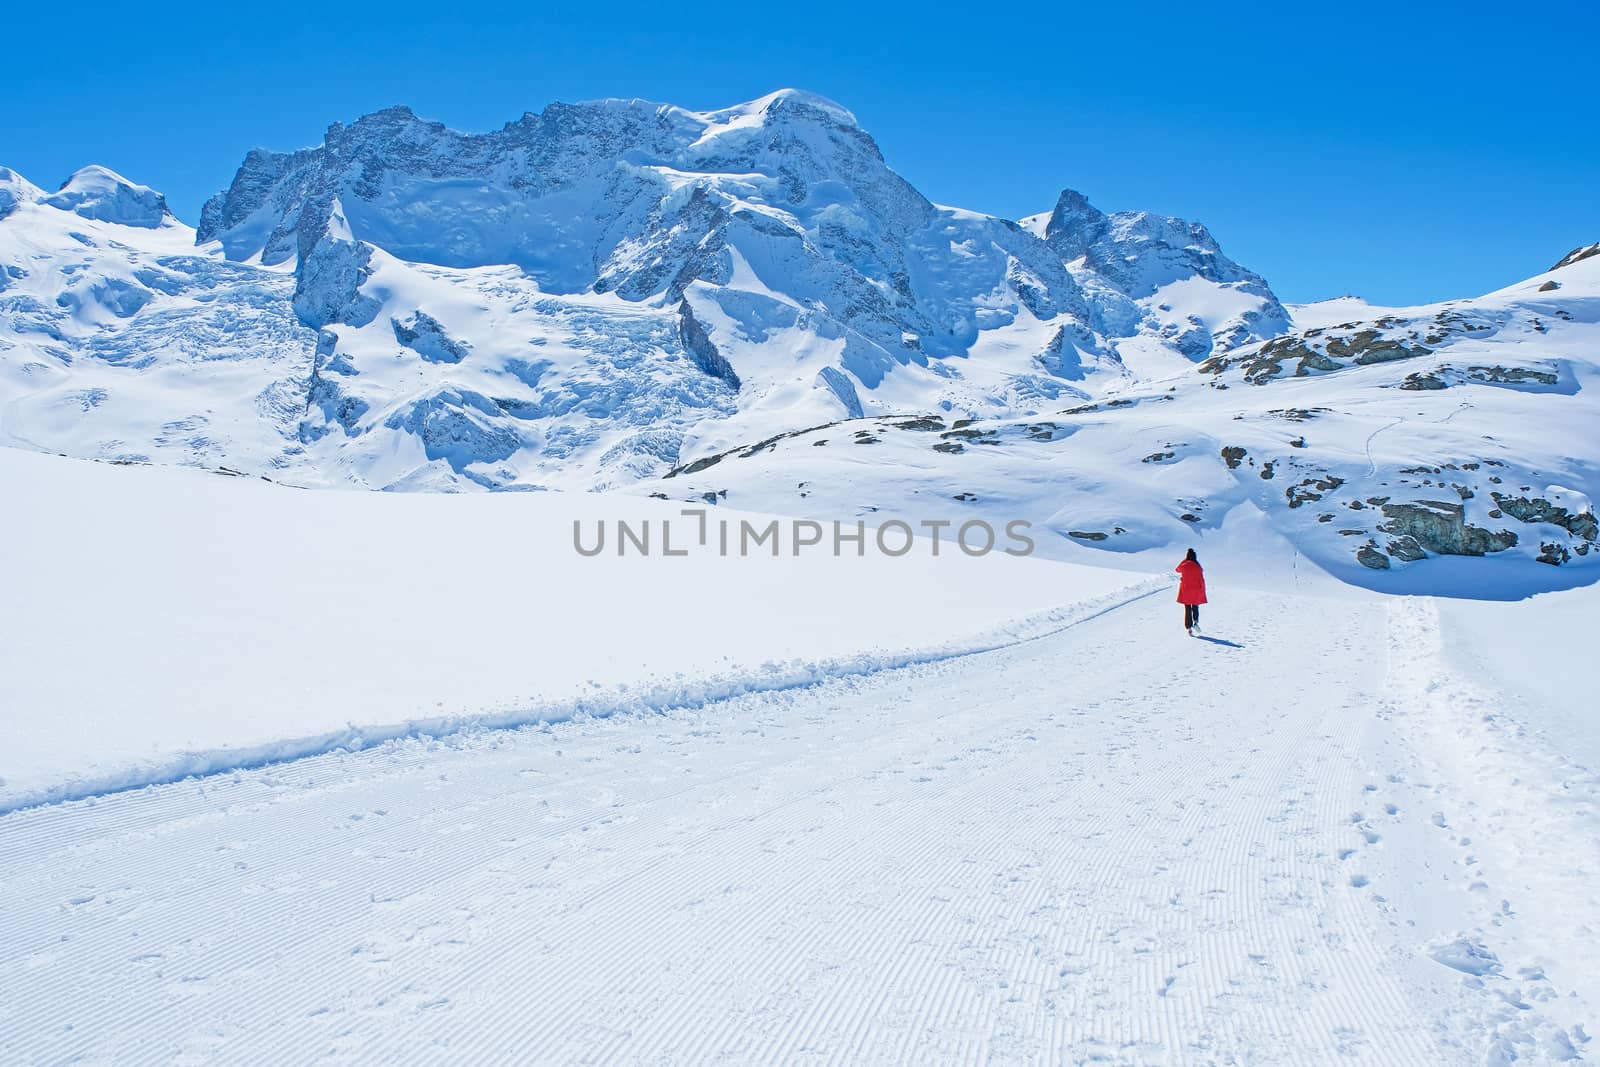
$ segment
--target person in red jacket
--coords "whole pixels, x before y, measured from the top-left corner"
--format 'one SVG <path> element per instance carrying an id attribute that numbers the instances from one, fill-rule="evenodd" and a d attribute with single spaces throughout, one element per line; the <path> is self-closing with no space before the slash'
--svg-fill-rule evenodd
<path id="1" fill-rule="evenodd" d="M 1181 576 L 1176 600 L 1184 606 L 1184 623 L 1186 631 L 1192 636 L 1199 628 L 1199 607 L 1207 602 L 1204 574 L 1194 549 L 1190 547 L 1185 558 L 1174 570 Z"/>

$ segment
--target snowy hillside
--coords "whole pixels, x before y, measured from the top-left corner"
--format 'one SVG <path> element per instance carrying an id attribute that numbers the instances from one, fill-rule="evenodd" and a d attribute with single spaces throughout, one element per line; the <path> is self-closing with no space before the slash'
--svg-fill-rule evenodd
<path id="1" fill-rule="evenodd" d="M 1119 386 L 1101 399 L 1021 417 L 953 419 L 941 414 L 843 421 L 696 459 L 657 483 L 658 490 L 681 500 L 714 496 L 732 506 L 804 514 L 946 519 L 1022 517 L 1052 531 L 1039 550 L 1071 560 L 1126 553 L 1133 567 L 1179 543 L 1260 560 L 1303 556 L 1348 581 L 1393 592 L 1426 591 L 1499 599 L 1595 581 L 1600 563 L 1593 498 L 1600 495 L 1600 457 L 1593 429 L 1600 421 L 1600 259 L 1590 257 L 1477 299 L 1404 309 L 1371 309 L 1349 299 L 1296 311 L 1314 326 L 1217 354 L 1184 373 Z"/>
<path id="2" fill-rule="evenodd" d="M 615 486 L 662 473 L 709 450 L 834 419 L 911 410 L 1014 415 L 1089 397 L 1158 363 L 1189 361 L 1285 330 L 1286 316 L 1261 279 L 1226 259 L 1203 227 L 1139 213 L 1103 216 L 1071 191 L 1040 227 L 932 204 L 886 165 L 875 143 L 846 110 L 812 95 L 786 90 L 738 107 L 702 113 L 634 100 L 552 105 L 488 134 L 461 134 L 396 107 L 329 130 L 322 145 L 294 153 L 251 152 L 228 190 L 208 202 L 195 234 L 170 217 L 157 194 L 93 167 L 50 196 L 7 171 L 0 234 L 3 436 L 13 444 L 89 457 L 224 466 L 314 484 L 423 489 Z"/>

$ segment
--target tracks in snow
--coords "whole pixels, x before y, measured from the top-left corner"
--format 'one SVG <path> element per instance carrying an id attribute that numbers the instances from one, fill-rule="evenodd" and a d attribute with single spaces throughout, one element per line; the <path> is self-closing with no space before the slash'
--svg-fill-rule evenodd
<path id="1" fill-rule="evenodd" d="M 0 816 L 0 1060 L 436 1061 L 825 1062 L 1320 1061 L 1345 1053 L 1369 1062 L 1433 1062 L 1466 1046 L 1440 1022 L 1460 1005 L 1456 972 L 1424 957 L 1389 894 L 1411 858 L 1386 851 L 1409 815 L 1359 811 L 1380 768 L 1406 755 L 1380 715 L 1384 632 L 1380 606 L 1270 598 L 1213 607 L 1209 619 L 1238 649 L 1183 638 L 1173 605 L 1147 597 L 1080 624 L 996 650 L 687 708 L 665 715 L 423 739 Z M 1310 609 L 1323 636 L 1312 646 L 1291 638 Z"/>

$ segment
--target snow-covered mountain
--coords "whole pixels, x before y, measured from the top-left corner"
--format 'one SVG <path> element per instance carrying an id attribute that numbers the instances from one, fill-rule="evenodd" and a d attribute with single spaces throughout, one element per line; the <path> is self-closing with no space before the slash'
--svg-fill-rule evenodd
<path id="1" fill-rule="evenodd" d="M 1593 582 L 1600 566 L 1600 536 L 1593 501 L 1600 492 L 1600 404 L 1600 258 L 1573 254 L 1551 271 L 1479 298 L 1410 308 L 1378 308 L 1350 298 L 1295 309 L 1295 331 L 1219 353 L 1186 372 L 1109 389 L 1103 398 L 1040 415 L 979 419 L 922 416 L 844 421 L 699 459 L 660 481 L 657 491 L 685 501 L 713 500 L 740 508 L 918 524 L 947 521 L 946 536 L 970 519 L 1029 519 L 1040 532 L 1039 551 L 1068 558 L 1170 556 L 1172 545 L 1197 544 L 1242 566 L 1267 566 L 1269 557 L 1307 558 L 1348 581 L 1391 591 L 1423 591 L 1492 598 Z"/>
<path id="2" fill-rule="evenodd" d="M 630 99 L 553 105 L 486 134 L 460 133 L 396 107 L 329 129 L 321 145 L 291 153 L 252 152 L 192 230 L 171 215 L 161 194 L 94 166 L 49 193 L 0 168 L 0 442 L 106 460 L 206 465 L 303 484 L 414 490 L 612 488 L 817 517 L 1027 518 L 1050 530 L 1045 553 L 1144 552 L 1265 522 L 1294 550 L 1351 579 L 1388 588 L 1474 588 L 1482 572 L 1412 564 L 1443 554 L 1523 560 L 1519 589 L 1580 582 L 1595 563 L 1592 380 L 1600 331 L 1600 258 L 1580 247 L 1549 273 L 1481 298 L 1412 309 L 1379 309 L 1350 298 L 1286 310 L 1263 278 L 1229 259 L 1202 225 L 1140 212 L 1103 213 L 1069 188 L 1050 211 L 1017 222 L 934 204 L 894 172 L 848 110 L 809 94 L 786 90 L 737 107 L 703 113 Z"/>
<path id="3" fill-rule="evenodd" d="M 293 153 L 251 152 L 228 190 L 207 203 L 195 234 L 171 218 L 159 196 L 97 167 L 76 175 L 53 197 L 10 175 L 0 257 L 18 270 L 0 322 L 9 380 L 5 432 L 20 443 L 93 456 L 224 465 L 312 482 L 390 488 L 618 486 L 742 440 L 844 417 L 923 409 L 974 415 L 1020 414 L 1087 398 L 1132 374 L 1120 352 L 1198 360 L 1221 348 L 1277 335 L 1288 321 L 1263 281 L 1224 258 L 1202 226 L 1142 215 L 1102 216 L 1071 191 L 1041 227 L 932 204 L 886 165 L 875 143 L 843 107 L 787 90 L 738 107 L 703 114 L 630 99 L 548 107 L 488 134 L 461 134 L 396 107 L 329 130 L 321 146 Z M 186 347 L 197 310 L 219 325 L 200 346 Z M 143 394 L 161 377 L 187 383 L 159 400 Z"/>

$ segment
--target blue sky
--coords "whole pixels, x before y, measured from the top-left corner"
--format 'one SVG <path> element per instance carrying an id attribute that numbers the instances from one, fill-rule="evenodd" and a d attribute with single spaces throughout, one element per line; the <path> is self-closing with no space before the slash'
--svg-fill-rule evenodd
<path id="1" fill-rule="evenodd" d="M 462 130 L 490 129 L 551 101 L 634 95 L 699 109 L 730 105 L 787 85 L 819 92 L 853 109 L 895 168 L 936 201 L 1014 217 L 1049 208 L 1062 186 L 1080 188 L 1103 210 L 1146 209 L 1205 221 L 1231 256 L 1264 274 L 1285 300 L 1304 301 L 1353 292 L 1382 303 L 1406 303 L 1477 294 L 1545 269 L 1572 246 L 1600 239 L 1600 93 L 1593 80 L 1600 5 L 1556 0 L 1520 5 L 1342 3 L 1296 14 L 1295 5 L 1107 4 L 888 5 L 817 3 L 715 7 L 629 3 L 504 6 L 458 0 L 449 4 L 323 5 L 17 5 L 7 12 L 0 162 L 51 188 L 80 165 L 98 161 L 165 192 L 179 215 L 193 223 L 205 197 L 226 185 L 249 147 L 289 149 L 318 142 L 326 125 L 398 102 Z"/>

